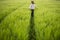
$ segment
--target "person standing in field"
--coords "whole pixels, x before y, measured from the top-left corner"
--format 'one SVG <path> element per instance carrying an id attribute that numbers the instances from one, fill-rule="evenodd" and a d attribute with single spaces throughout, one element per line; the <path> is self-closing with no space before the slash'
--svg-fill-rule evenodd
<path id="1" fill-rule="evenodd" d="M 35 5 L 34 1 L 31 1 L 30 7 L 29 7 L 31 11 L 31 15 L 33 18 L 34 14 Z"/>

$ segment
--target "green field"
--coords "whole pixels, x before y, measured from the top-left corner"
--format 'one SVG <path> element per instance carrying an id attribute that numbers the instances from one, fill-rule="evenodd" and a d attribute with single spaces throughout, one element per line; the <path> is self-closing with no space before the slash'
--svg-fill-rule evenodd
<path id="1" fill-rule="evenodd" d="M 34 18 L 31 18 L 31 11 L 29 9 L 30 1 L 32 0 L 0 0 L 0 40 L 29 40 L 29 32 L 29 29 L 33 31 L 31 32 L 34 32 L 33 29 L 30 28 L 31 25 L 34 25 L 30 23 L 31 21 L 35 23 L 34 24 L 35 36 L 34 34 L 32 35 L 36 38 L 34 39 L 34 38 L 32 39 L 30 39 L 31 40 L 36 40 L 35 39 L 37 40 L 60 40 L 60 1 L 54 0 L 35 0 L 35 3 L 37 7 L 36 8 L 34 14 Z"/>

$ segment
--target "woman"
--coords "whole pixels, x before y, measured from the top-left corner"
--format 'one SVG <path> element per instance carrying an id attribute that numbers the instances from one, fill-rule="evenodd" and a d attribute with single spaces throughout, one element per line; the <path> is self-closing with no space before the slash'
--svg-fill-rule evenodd
<path id="1" fill-rule="evenodd" d="M 33 18 L 34 14 L 35 5 L 34 1 L 31 1 L 30 7 L 29 7 L 31 11 L 31 15 Z"/>

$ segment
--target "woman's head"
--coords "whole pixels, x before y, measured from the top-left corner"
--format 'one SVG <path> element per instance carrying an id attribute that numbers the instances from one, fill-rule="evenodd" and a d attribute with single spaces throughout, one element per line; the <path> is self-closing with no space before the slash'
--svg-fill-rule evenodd
<path id="1" fill-rule="evenodd" d="M 31 1 L 32 4 L 34 4 L 34 1 Z"/>

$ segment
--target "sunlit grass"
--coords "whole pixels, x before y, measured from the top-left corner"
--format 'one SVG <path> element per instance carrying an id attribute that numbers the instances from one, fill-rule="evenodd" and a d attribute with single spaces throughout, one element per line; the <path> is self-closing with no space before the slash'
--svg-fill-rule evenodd
<path id="1" fill-rule="evenodd" d="M 30 1 L 31 0 L 6 0 L 4 1 L 0 1 L 0 40 L 28 40 L 28 35 L 29 37 L 28 31 L 29 33 L 30 18 L 31 18 L 30 13 L 31 13 L 29 9 Z M 36 36 L 36 40 L 59 40 L 60 34 L 60 30 L 59 32 L 60 28 L 60 2 L 53 1 L 49 0 L 51 1 L 47 0 L 43 1 L 45 0 L 40 1 L 42 0 L 35 0 L 35 3 L 37 7 L 35 10 L 34 17 L 34 21 L 35 25 L 34 28 L 35 26 Z"/>

